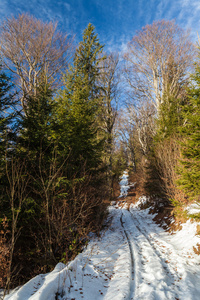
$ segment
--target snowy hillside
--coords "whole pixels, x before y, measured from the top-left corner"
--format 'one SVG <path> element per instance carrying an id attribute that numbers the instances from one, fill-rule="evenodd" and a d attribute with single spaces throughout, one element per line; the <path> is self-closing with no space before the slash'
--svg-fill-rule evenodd
<path id="1" fill-rule="evenodd" d="M 149 209 L 139 210 L 139 204 L 148 200 L 143 196 L 139 202 L 129 207 L 125 203 L 122 205 L 118 203 L 112 205 L 109 209 L 109 215 L 106 229 L 102 233 L 100 237 L 92 236 L 87 248 L 66 266 L 60 262 L 51 273 L 38 275 L 12 294 L 8 295 L 5 300 L 21 300 L 39 300 L 52 299 L 79 300 L 83 299 L 90 300 L 97 300 L 104 299 L 108 300 L 135 299 L 157 299 L 155 300 L 163 299 L 200 300 L 200 257 L 194 253 L 193 248 L 196 244 L 200 243 L 200 239 L 196 234 L 196 223 L 187 222 L 181 231 L 171 234 L 165 231 L 153 222 L 154 215 L 149 214 Z M 121 179 L 121 199 L 127 195 L 128 187 L 128 176 L 125 171 Z"/>

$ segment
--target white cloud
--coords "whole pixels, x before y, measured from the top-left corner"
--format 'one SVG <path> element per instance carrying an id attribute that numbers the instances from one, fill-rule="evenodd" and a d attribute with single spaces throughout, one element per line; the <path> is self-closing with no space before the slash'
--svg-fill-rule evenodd
<path id="1" fill-rule="evenodd" d="M 69 3 L 63 3 L 63 4 L 67 10 L 68 11 L 72 10 L 71 9 L 71 7 Z"/>
<path id="2" fill-rule="evenodd" d="M 177 5 L 179 5 L 180 9 L 179 13 L 177 17 L 177 22 L 185 29 L 191 29 L 192 35 L 195 40 L 197 37 L 197 33 L 200 29 L 200 18 L 199 20 L 200 12 L 200 2 L 196 0 L 191 1 L 185 0 L 183 1 L 179 0 Z"/>

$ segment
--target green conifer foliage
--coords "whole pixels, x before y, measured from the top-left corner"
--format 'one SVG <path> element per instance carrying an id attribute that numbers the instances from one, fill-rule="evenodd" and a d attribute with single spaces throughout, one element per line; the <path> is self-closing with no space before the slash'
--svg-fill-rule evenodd
<path id="1" fill-rule="evenodd" d="M 73 65 L 71 66 L 64 79 L 65 87 L 60 93 L 57 99 L 57 123 L 60 129 L 59 135 L 58 139 L 59 139 L 64 149 L 70 153 L 70 157 L 71 165 L 76 168 L 82 163 L 86 163 L 89 168 L 95 168 L 98 164 L 101 153 L 101 143 L 97 138 L 97 120 L 99 95 L 99 88 L 97 84 L 97 78 L 99 75 L 99 63 L 101 60 L 100 55 L 102 51 L 102 45 L 100 45 L 99 40 L 94 32 L 94 28 L 90 23 L 83 33 L 83 41 L 79 44 L 74 57 Z"/>
<path id="2" fill-rule="evenodd" d="M 181 124 L 183 120 L 181 111 L 187 100 L 185 96 L 185 90 L 188 83 L 186 79 L 185 80 L 185 75 L 184 71 L 179 73 L 179 78 L 174 78 L 175 74 L 176 74 L 179 67 L 175 62 L 171 62 L 168 67 L 168 76 L 166 84 L 165 82 L 165 87 L 162 98 L 162 102 L 161 102 L 158 116 L 158 120 L 157 124 L 158 126 L 158 130 L 157 137 L 162 140 L 171 136 L 177 133 L 177 129 Z"/>
<path id="3" fill-rule="evenodd" d="M 184 141 L 182 144 L 182 152 L 183 156 L 181 174 L 181 178 L 178 182 L 183 189 L 192 197 L 196 197 L 200 195 L 200 68 L 198 65 L 196 68 L 196 73 L 192 77 L 193 82 L 194 80 L 194 85 L 189 89 L 188 94 L 188 104 L 189 105 L 185 106 L 184 113 L 185 124 L 181 129 Z"/>
<path id="4" fill-rule="evenodd" d="M 23 153 L 29 154 L 38 153 L 41 151 L 46 151 L 51 143 L 51 137 L 52 133 L 51 133 L 53 125 L 53 119 L 52 113 L 53 109 L 52 92 L 46 85 L 39 86 L 39 90 L 36 96 L 29 97 L 28 101 L 29 105 L 28 104 L 27 114 L 23 116 L 22 120 L 20 120 L 21 131 L 19 137 L 18 150 Z"/>
<path id="5" fill-rule="evenodd" d="M 11 128 L 8 127 L 12 120 L 13 116 L 13 111 L 10 109 L 14 103 L 13 95 L 9 94 L 12 87 L 12 85 L 10 82 L 10 78 L 6 76 L 5 72 L 1 72 L 0 75 L 0 167 L 4 165 L 3 161 L 4 161 L 5 158 L 6 144 L 8 141 L 9 137 L 11 133 Z"/>
<path id="6" fill-rule="evenodd" d="M 176 133 L 177 131 L 178 125 L 180 125 L 180 119 L 181 115 L 180 114 L 180 110 L 181 106 L 178 99 L 171 96 L 172 97 L 167 97 L 161 105 L 160 111 L 159 118 L 157 122 L 158 126 L 157 138 L 163 140 L 161 139 L 167 138 Z"/>

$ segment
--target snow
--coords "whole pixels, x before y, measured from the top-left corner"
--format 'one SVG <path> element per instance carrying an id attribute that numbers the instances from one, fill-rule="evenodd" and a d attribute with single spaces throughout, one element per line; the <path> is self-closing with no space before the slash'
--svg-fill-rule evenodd
<path id="1" fill-rule="evenodd" d="M 187 207 L 186 206 L 186 210 L 188 214 L 189 215 L 195 215 L 200 214 L 200 204 L 196 202 L 194 203 L 193 203 Z"/>
<path id="2" fill-rule="evenodd" d="M 6 299 L 18 300 L 47 300 L 55 299 L 64 300 L 80 300 L 84 299 L 89 300 L 112 300 L 133 299 L 142 300 L 146 299 L 151 300 L 169 299 L 196 300 L 200 300 L 200 256 L 194 253 L 193 248 L 200 242 L 200 238 L 196 235 L 197 223 L 189 221 L 183 225 L 181 230 L 170 234 L 154 223 L 153 219 L 155 215 L 149 213 L 150 208 L 141 210 L 140 206 L 149 200 L 145 197 L 141 197 L 137 203 L 133 204 L 129 207 L 125 204 L 122 206 L 117 203 L 109 207 L 109 215 L 106 229 L 102 232 L 100 237 L 92 236 L 87 248 L 72 261 L 66 265 L 59 263 L 51 273 L 38 275 L 12 294 L 6 296 Z M 127 196 L 129 186 L 128 183 L 128 173 L 124 172 L 120 182 L 121 188 L 120 198 Z"/>
<path id="3" fill-rule="evenodd" d="M 132 207 L 136 208 L 140 208 L 142 204 L 143 205 L 146 204 L 148 202 L 148 198 L 145 196 L 141 196 L 143 197 L 140 197 L 136 204 L 133 206 Z"/>
<path id="4" fill-rule="evenodd" d="M 119 198 L 124 197 L 126 197 L 128 193 L 128 190 L 130 187 L 128 183 L 128 173 L 126 170 L 121 177 L 120 180 L 121 178 L 120 185 L 120 194 Z"/>

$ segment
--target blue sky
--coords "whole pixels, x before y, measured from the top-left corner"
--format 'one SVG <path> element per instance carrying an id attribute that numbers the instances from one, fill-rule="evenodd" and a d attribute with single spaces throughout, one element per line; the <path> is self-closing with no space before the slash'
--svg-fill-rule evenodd
<path id="1" fill-rule="evenodd" d="M 151 24 L 154 20 L 167 19 L 175 19 L 178 24 L 185 29 L 191 28 L 191 32 L 195 41 L 197 38 L 197 31 L 200 36 L 200 0 L 0 0 L 0 16 L 1 20 L 12 15 L 16 15 L 23 12 L 28 12 L 36 17 L 46 21 L 58 21 L 59 27 L 63 30 L 70 33 L 76 34 L 77 43 L 81 38 L 82 32 L 90 21 L 95 26 L 101 43 L 105 44 L 107 50 L 123 50 L 128 42 L 135 33 L 138 30 L 147 24 Z"/>

